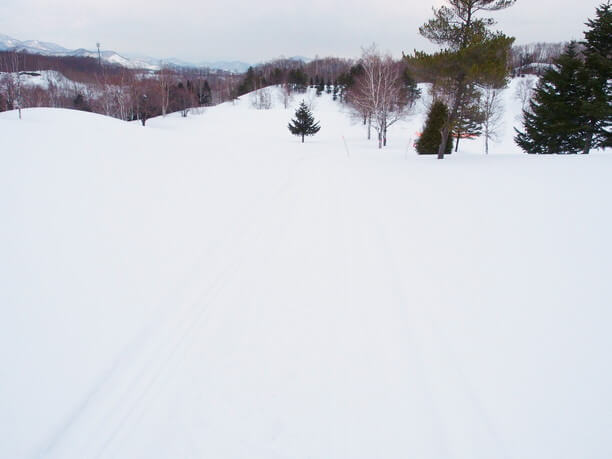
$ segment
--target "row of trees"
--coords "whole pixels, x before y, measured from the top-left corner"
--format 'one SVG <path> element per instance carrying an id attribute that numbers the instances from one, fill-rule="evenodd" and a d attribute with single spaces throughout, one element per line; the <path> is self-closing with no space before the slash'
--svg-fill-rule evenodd
<path id="1" fill-rule="evenodd" d="M 191 107 L 210 106 L 254 91 L 253 104 L 258 108 L 271 108 L 271 93 L 263 88 L 272 85 L 281 85 L 284 104 L 287 108 L 294 92 L 304 92 L 309 85 L 315 88 L 318 95 L 325 91 L 349 106 L 355 117 L 362 121 L 369 139 L 375 131 L 379 148 L 386 147 L 389 127 L 409 114 L 420 94 L 416 82 L 429 82 L 433 101 L 427 122 L 417 148 L 420 153 L 437 154 L 440 159 L 452 151 L 452 142 L 457 150 L 462 139 L 484 135 L 486 152 L 501 120 L 501 92 L 507 85 L 511 74 L 522 73 L 530 65 L 547 69 L 534 92 L 529 78 L 516 87 L 524 109 L 524 132 L 519 132 L 515 141 L 526 151 L 532 153 L 577 152 L 610 145 L 610 58 L 610 1 L 597 9 L 597 18 L 589 23 L 584 42 L 569 45 L 564 53 L 556 59 L 562 49 L 560 44 L 541 44 L 513 47 L 513 38 L 493 29 L 494 20 L 482 14 L 510 8 L 517 0 L 445 0 L 445 5 L 433 9 L 433 17 L 420 28 L 420 34 L 440 46 L 440 51 L 432 53 L 415 51 L 398 61 L 372 47 L 364 49 L 360 59 L 318 58 L 308 63 L 295 59 L 281 59 L 249 68 L 244 75 L 185 68 L 164 67 L 158 72 L 136 71 L 101 63 L 91 58 L 53 58 L 0 52 L 0 110 L 42 105 L 90 110 L 127 120 L 140 119 L 144 125 L 149 117 L 179 111 L 186 117 Z M 26 85 L 24 80 L 28 72 L 52 68 L 71 74 L 72 82 L 63 84 L 57 79 L 50 79 L 45 87 Z"/>
<path id="2" fill-rule="evenodd" d="M 233 99 L 240 77 L 227 72 L 188 68 L 163 67 L 157 72 L 129 69 L 116 65 L 102 64 L 96 59 L 80 57 L 53 57 L 14 52 L 0 52 L 0 111 L 33 107 L 71 108 L 90 111 L 126 120 L 141 120 L 144 124 L 150 116 L 164 115 L 179 110 L 185 117 L 191 107 L 204 107 Z"/>
<path id="3" fill-rule="evenodd" d="M 458 143 L 463 136 L 484 135 L 487 153 L 489 141 L 501 119 L 499 91 L 507 85 L 509 73 L 539 61 L 545 71 L 532 92 L 529 79 L 524 79 L 517 87 L 518 95 L 523 103 L 523 132 L 517 130 L 516 142 L 527 153 L 546 154 L 589 153 L 592 149 L 612 147 L 612 14 L 609 0 L 596 9 L 596 18 L 588 21 L 584 42 L 568 44 L 558 58 L 561 46 L 547 45 L 527 47 L 511 52 L 513 39 L 498 31 L 490 31 L 494 21 L 489 18 L 479 18 L 477 12 L 496 11 L 513 6 L 515 0 L 447 0 L 448 5 L 434 10 L 434 17 L 420 28 L 421 34 L 444 48 L 440 51 L 432 54 L 417 52 L 404 58 L 419 78 L 432 84 L 433 103 L 422 135 L 417 145 L 418 153 L 432 153 L 436 150 L 440 159 L 451 151 L 449 145 L 454 137 Z"/>

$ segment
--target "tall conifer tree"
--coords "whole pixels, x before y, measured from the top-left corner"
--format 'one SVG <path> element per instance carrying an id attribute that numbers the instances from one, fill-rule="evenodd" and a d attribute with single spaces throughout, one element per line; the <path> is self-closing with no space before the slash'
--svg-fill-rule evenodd
<path id="1" fill-rule="evenodd" d="M 527 153 L 579 153 L 588 154 L 592 148 L 612 147 L 612 14 L 609 1 L 596 9 L 596 19 L 587 21 L 588 30 L 584 33 L 586 41 L 582 42 L 583 50 L 580 54 L 576 43 L 571 43 L 566 50 L 555 63 L 555 67 L 548 70 L 539 81 L 528 109 L 524 111 L 524 132 L 517 131 L 516 142 Z"/>
<path id="2" fill-rule="evenodd" d="M 524 118 L 524 132 L 517 131 L 516 142 L 525 152 L 535 154 L 557 154 L 578 153 L 584 149 L 584 138 L 581 131 L 585 121 L 580 113 L 580 109 L 584 95 L 584 78 L 583 65 L 576 50 L 576 42 L 571 42 L 566 50 L 555 62 L 555 66 L 546 71 L 539 81 L 534 91 L 533 97 L 529 104 L 529 108 L 523 112 Z"/>
<path id="3" fill-rule="evenodd" d="M 612 134 L 611 130 L 612 122 L 612 14 L 610 0 L 596 9 L 596 19 L 589 20 L 586 24 L 588 29 L 585 33 L 584 49 L 583 53 L 585 58 L 585 74 L 584 79 L 586 83 L 585 96 L 582 102 L 581 110 L 584 122 L 585 139 L 583 153 L 588 153 L 593 148 L 612 147 Z"/>

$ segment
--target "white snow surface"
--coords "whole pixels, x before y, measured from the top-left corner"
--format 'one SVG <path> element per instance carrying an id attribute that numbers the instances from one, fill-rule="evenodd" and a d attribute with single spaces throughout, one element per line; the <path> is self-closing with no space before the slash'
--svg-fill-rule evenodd
<path id="1" fill-rule="evenodd" d="M 88 113 L 55 109 L 26 109 L 20 122 L 15 111 L 0 114 L 3 143 L 0 159 L 0 458 L 297 458 L 602 459 L 612 457 L 612 367 L 611 363 L 612 157 L 607 151 L 584 156 L 533 156 L 518 153 L 511 136 L 518 105 L 513 84 L 506 92 L 507 122 L 502 138 L 485 157 L 481 141 L 462 142 L 462 151 L 443 160 L 415 155 L 411 145 L 424 120 L 422 112 L 391 129 L 388 147 L 381 151 L 328 95 L 308 97 L 323 129 L 303 144 L 286 129 L 299 98 L 287 110 L 277 101 L 271 110 L 253 110 L 249 96 L 183 119 L 177 114 L 152 120 L 144 127 Z"/>

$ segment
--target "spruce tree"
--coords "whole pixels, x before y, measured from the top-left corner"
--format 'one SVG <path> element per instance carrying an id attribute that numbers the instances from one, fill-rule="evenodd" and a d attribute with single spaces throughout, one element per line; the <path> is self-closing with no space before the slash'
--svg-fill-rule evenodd
<path id="1" fill-rule="evenodd" d="M 304 137 L 316 134 L 320 129 L 319 123 L 315 121 L 313 115 L 303 100 L 295 113 L 295 119 L 292 119 L 288 126 L 291 133 L 302 138 L 302 143 L 304 143 Z"/>
<path id="2" fill-rule="evenodd" d="M 533 154 L 559 154 L 578 153 L 584 149 L 585 143 L 583 128 L 585 121 L 580 109 L 585 93 L 585 85 L 583 64 L 576 51 L 576 42 L 571 42 L 566 50 L 555 62 L 555 66 L 546 71 L 539 81 L 536 87 L 528 109 L 523 111 L 524 118 L 523 122 L 524 132 L 517 131 L 516 142 L 525 152 Z"/>
<path id="3" fill-rule="evenodd" d="M 448 108 L 442 101 L 435 101 L 432 105 L 429 111 L 427 119 L 422 133 L 416 145 L 416 149 L 419 154 L 438 154 L 440 145 L 442 141 L 442 133 L 444 125 L 448 117 Z M 450 154 L 452 151 L 452 138 L 449 133 L 444 154 Z"/>
<path id="4" fill-rule="evenodd" d="M 584 66 L 585 96 L 582 101 L 581 110 L 585 139 L 583 153 L 588 153 L 592 149 L 604 147 L 612 147 L 612 134 L 610 129 L 612 125 L 612 14 L 609 1 L 596 9 L 596 19 L 589 20 L 586 24 L 588 29 L 584 34 L 586 39 L 583 43 L 585 62 Z"/>
<path id="5" fill-rule="evenodd" d="M 577 43 L 571 43 L 565 52 L 555 63 L 555 67 L 547 71 L 539 82 L 528 110 L 524 112 L 524 132 L 519 132 L 515 138 L 518 145 L 528 153 L 589 153 L 592 148 L 612 147 L 612 83 L 612 14 L 609 1 L 596 9 L 596 19 L 587 21 L 588 29 L 585 33 L 582 55 L 577 52 Z"/>

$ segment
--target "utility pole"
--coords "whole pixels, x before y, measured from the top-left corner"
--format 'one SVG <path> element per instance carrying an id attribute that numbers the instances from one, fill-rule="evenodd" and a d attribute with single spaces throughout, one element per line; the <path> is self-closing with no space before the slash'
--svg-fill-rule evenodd
<path id="1" fill-rule="evenodd" d="M 101 61 L 101 57 L 100 44 L 98 41 L 96 44 L 98 52 L 99 62 L 99 66 L 102 67 Z"/>

